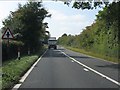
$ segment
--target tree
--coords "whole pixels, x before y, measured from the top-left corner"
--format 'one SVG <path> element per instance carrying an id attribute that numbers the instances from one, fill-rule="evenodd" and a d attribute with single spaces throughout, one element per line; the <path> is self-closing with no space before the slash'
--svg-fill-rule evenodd
<path id="1" fill-rule="evenodd" d="M 48 16 L 48 11 L 44 9 L 41 3 L 39 2 L 27 2 L 26 4 L 22 6 L 22 5 L 19 4 L 18 10 L 17 10 L 13 12 L 11 10 L 11 13 L 8 18 L 3 21 L 4 27 L 2 28 L 9 27 L 13 32 L 13 34 L 21 35 L 23 37 L 19 37 L 19 40 L 23 41 L 25 43 L 25 47 L 34 48 L 34 49 L 36 48 L 37 50 L 37 47 L 40 47 L 40 39 L 43 39 L 44 38 L 46 34 L 45 33 L 45 29 L 41 28 L 43 27 L 43 21 L 45 18 L 50 16 L 49 14 Z"/>
<path id="2" fill-rule="evenodd" d="M 120 15 L 119 9 L 120 11 L 120 2 L 115 3 L 114 1 L 113 3 L 109 4 L 109 6 L 102 9 L 104 10 L 100 11 L 99 12 L 97 16 L 96 14 L 97 19 L 95 21 L 91 26 L 87 26 L 82 32 L 81 34 L 71 37 L 69 35 L 65 37 L 61 36 L 58 40 L 59 44 L 67 46 L 75 47 L 89 51 L 105 57 L 105 59 L 111 58 L 112 61 L 112 59 L 118 61 L 116 60 L 120 59 L 120 54 L 117 53 L 120 53 L 120 32 L 119 27 L 120 29 L 120 24 L 119 20 L 120 16 L 119 13 Z"/>
<path id="3" fill-rule="evenodd" d="M 75 0 L 72 7 L 78 9 L 83 9 L 81 10 L 86 9 L 93 9 L 98 7 L 102 7 L 103 5 L 108 6 L 110 2 L 108 1 L 110 0 Z M 72 0 L 52 0 L 55 1 L 63 1 L 64 3 L 65 4 L 69 6 L 71 4 Z M 114 0 L 114 2 L 117 2 L 117 0 Z"/>
<path id="4" fill-rule="evenodd" d="M 65 32 L 62 36 L 63 37 L 68 35 L 66 34 Z"/>
<path id="5" fill-rule="evenodd" d="M 72 8 L 79 9 L 83 9 L 81 10 L 88 9 L 96 9 L 97 7 L 101 7 L 100 8 L 105 6 L 106 7 L 110 6 L 108 5 L 112 3 L 110 2 L 109 0 L 74 0 L 75 1 L 72 0 L 51 0 L 54 1 L 60 1 L 65 2 L 63 3 L 69 6 L 72 2 L 73 1 Z M 119 2 L 119 0 L 114 0 L 111 2 L 113 3 L 114 2 L 115 3 Z M 42 1 L 43 0 L 41 0 L 41 1 Z"/>

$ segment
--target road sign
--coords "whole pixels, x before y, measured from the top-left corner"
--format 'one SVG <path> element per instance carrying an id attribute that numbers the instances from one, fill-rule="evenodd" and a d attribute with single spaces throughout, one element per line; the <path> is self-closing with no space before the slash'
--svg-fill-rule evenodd
<path id="1" fill-rule="evenodd" d="M 14 37 L 12 33 L 8 27 L 2 37 L 2 39 L 13 39 Z"/>

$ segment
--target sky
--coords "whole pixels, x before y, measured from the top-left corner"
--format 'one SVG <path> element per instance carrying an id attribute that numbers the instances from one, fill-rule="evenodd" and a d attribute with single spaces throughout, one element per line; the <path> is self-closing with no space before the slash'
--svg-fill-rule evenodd
<path id="1" fill-rule="evenodd" d="M 51 14 L 52 14 L 52 17 L 51 18 L 47 18 L 43 21 L 46 22 L 48 22 L 48 27 L 50 27 L 46 29 L 50 32 L 50 33 L 52 37 L 57 37 L 57 38 L 64 34 L 65 33 L 69 35 L 69 34 L 73 35 L 77 35 L 81 33 L 83 29 L 85 29 L 86 26 L 89 26 L 95 21 L 96 17 L 97 13 L 98 15 L 98 11 L 101 9 L 89 10 L 83 10 L 72 8 L 72 2 L 70 6 L 65 5 L 64 2 L 59 1 L 55 2 L 57 1 L 44 0 L 46 1 L 43 0 L 43 8 L 44 6 L 46 10 Z M 9 0 L 3 1 L 5 0 L 1 1 L 0 2 L 0 29 L 3 25 L 2 26 L 2 22 L 10 13 L 10 11 L 14 11 L 17 10 L 18 6 L 18 3 L 21 3 L 22 5 L 26 3 L 26 1 L 25 0 L 11 1 L 13 0 L 7 1 Z"/>

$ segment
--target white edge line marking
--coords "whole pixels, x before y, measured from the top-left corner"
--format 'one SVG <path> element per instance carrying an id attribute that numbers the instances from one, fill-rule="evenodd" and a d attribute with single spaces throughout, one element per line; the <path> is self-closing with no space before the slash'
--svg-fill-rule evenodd
<path id="1" fill-rule="evenodd" d="M 18 88 L 22 85 L 20 84 L 16 84 L 12 90 L 17 90 L 17 88 Z"/>
<path id="2" fill-rule="evenodd" d="M 21 84 L 16 84 L 13 88 L 12 90 L 17 90 L 17 88 L 19 88 L 28 76 L 33 69 L 36 65 L 41 59 L 43 56 L 47 51 L 47 50 L 41 55 L 40 59 L 39 57 L 38 59 L 31 67 L 24 75 L 19 81 Z"/>
<path id="3" fill-rule="evenodd" d="M 91 71 L 101 76 L 114 83 L 120 86 L 120 83 L 113 79 L 97 71 L 93 69 L 82 63 L 71 57 L 65 53 L 61 51 L 61 53 L 62 53 L 66 56 L 74 61 L 79 64 Z"/>

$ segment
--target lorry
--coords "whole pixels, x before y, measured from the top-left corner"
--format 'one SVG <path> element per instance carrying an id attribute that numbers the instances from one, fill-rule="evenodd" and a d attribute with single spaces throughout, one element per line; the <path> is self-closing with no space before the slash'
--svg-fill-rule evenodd
<path id="1" fill-rule="evenodd" d="M 48 40 L 48 49 L 54 48 L 52 49 L 57 49 L 57 42 L 56 37 L 50 37 Z"/>

